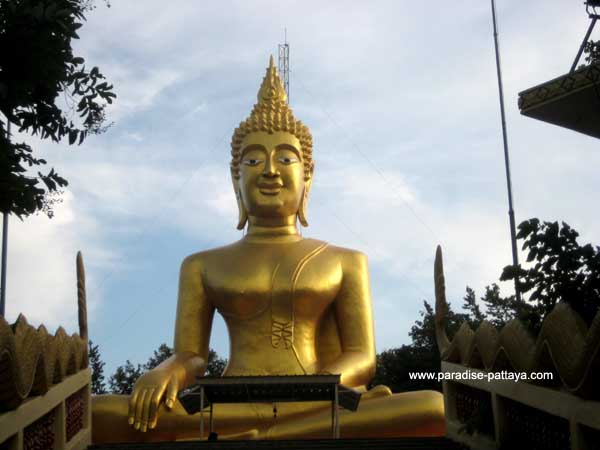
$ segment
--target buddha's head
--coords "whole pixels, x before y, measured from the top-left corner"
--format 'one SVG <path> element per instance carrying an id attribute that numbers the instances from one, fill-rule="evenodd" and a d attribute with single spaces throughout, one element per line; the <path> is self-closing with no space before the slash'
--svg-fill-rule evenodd
<path id="1" fill-rule="evenodd" d="M 243 229 L 248 217 L 271 218 L 297 217 L 303 226 L 308 226 L 306 218 L 306 207 L 311 184 L 314 164 L 312 158 L 312 137 L 307 127 L 295 118 L 287 103 L 287 97 L 271 56 L 269 65 L 258 94 L 258 100 L 248 118 L 235 129 L 232 139 L 231 175 L 239 209 L 238 229 Z"/>

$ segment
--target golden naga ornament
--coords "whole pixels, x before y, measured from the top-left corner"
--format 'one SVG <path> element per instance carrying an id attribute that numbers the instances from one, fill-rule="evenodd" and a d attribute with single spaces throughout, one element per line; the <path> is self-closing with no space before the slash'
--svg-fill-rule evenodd
<path id="1" fill-rule="evenodd" d="M 306 207 L 313 175 L 312 138 L 307 127 L 295 118 L 287 103 L 284 89 L 271 58 L 255 104 L 249 117 L 235 129 L 232 140 L 231 176 L 239 208 L 238 228 L 248 227 L 244 237 L 231 245 L 199 252 L 185 258 L 181 267 L 173 356 L 139 378 L 130 396 L 108 395 L 93 397 L 93 442 L 151 441 L 200 438 L 199 415 L 188 416 L 177 399 L 177 393 L 193 384 L 206 369 L 212 323 L 215 311 L 224 318 L 229 335 L 230 349 L 229 362 L 222 376 L 264 375 L 340 374 L 342 384 L 363 391 L 357 412 L 342 411 L 340 415 L 341 437 L 439 436 L 445 433 L 443 398 L 440 392 L 424 391 L 392 394 L 386 386 L 365 389 L 375 374 L 376 351 L 367 259 L 362 253 L 300 236 L 297 227 L 298 220 L 306 227 Z M 214 404 L 214 429 L 222 439 L 287 439 L 329 437 L 331 430 L 330 402 L 278 403 L 276 417 L 272 415 L 273 404 Z"/>

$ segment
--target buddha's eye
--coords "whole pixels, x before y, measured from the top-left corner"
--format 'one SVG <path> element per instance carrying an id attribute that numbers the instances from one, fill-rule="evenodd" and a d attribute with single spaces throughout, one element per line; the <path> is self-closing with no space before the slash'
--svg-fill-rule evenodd
<path id="1" fill-rule="evenodd" d="M 248 158 L 250 159 L 245 159 L 243 160 L 243 164 L 249 166 L 255 166 L 261 163 L 263 161 L 259 159 Z"/>
<path id="2" fill-rule="evenodd" d="M 277 159 L 279 160 L 278 161 L 286 165 L 292 164 L 298 162 L 298 159 L 295 157 L 281 157 Z"/>

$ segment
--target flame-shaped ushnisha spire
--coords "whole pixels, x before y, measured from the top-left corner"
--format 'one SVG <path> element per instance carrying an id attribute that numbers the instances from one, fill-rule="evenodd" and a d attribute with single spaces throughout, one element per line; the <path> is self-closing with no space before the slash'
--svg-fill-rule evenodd
<path id="1" fill-rule="evenodd" d="M 267 69 L 257 96 L 258 101 L 254 106 L 249 117 L 236 128 L 232 137 L 231 149 L 232 148 L 231 172 L 234 179 L 238 179 L 241 154 L 241 145 L 244 138 L 252 132 L 266 132 L 270 134 L 279 131 L 288 132 L 297 137 L 300 142 L 306 180 L 311 177 L 313 169 L 312 150 L 312 137 L 308 128 L 300 121 L 296 120 L 291 109 L 287 103 L 287 96 L 271 55 Z"/>
<path id="2" fill-rule="evenodd" d="M 274 60 L 271 54 L 266 74 L 263 80 L 257 96 L 259 103 L 275 103 L 282 102 L 287 104 L 287 95 L 280 77 L 274 65 Z"/>

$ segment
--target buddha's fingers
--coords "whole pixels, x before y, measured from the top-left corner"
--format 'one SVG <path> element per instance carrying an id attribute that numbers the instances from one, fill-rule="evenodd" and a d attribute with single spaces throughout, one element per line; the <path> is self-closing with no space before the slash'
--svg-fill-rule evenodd
<path id="1" fill-rule="evenodd" d="M 128 415 L 128 424 L 130 425 L 134 425 L 135 418 L 136 402 L 139 396 L 140 390 L 134 388 L 133 393 L 131 394 L 129 402 Z"/>
<path id="2" fill-rule="evenodd" d="M 146 432 L 148 428 L 149 418 L 149 413 L 154 392 L 157 389 L 153 388 L 149 388 L 146 392 L 146 394 L 144 398 L 142 414 L 141 421 L 141 431 Z"/>
<path id="3" fill-rule="evenodd" d="M 141 426 L 141 421 L 143 410 L 144 400 L 147 394 L 147 389 L 143 389 L 142 393 L 141 393 L 135 406 L 135 418 L 134 429 L 139 430 Z"/>
<path id="4" fill-rule="evenodd" d="M 151 398 L 148 417 L 148 428 L 153 429 L 156 427 L 158 419 L 158 414 L 157 414 L 160 401 L 164 393 L 164 388 L 157 388 L 154 392 Z"/>
<path id="5" fill-rule="evenodd" d="M 167 387 L 167 390 L 165 404 L 168 409 L 172 409 L 174 405 L 177 398 L 178 390 L 178 384 L 176 376 L 172 376 Z"/>

